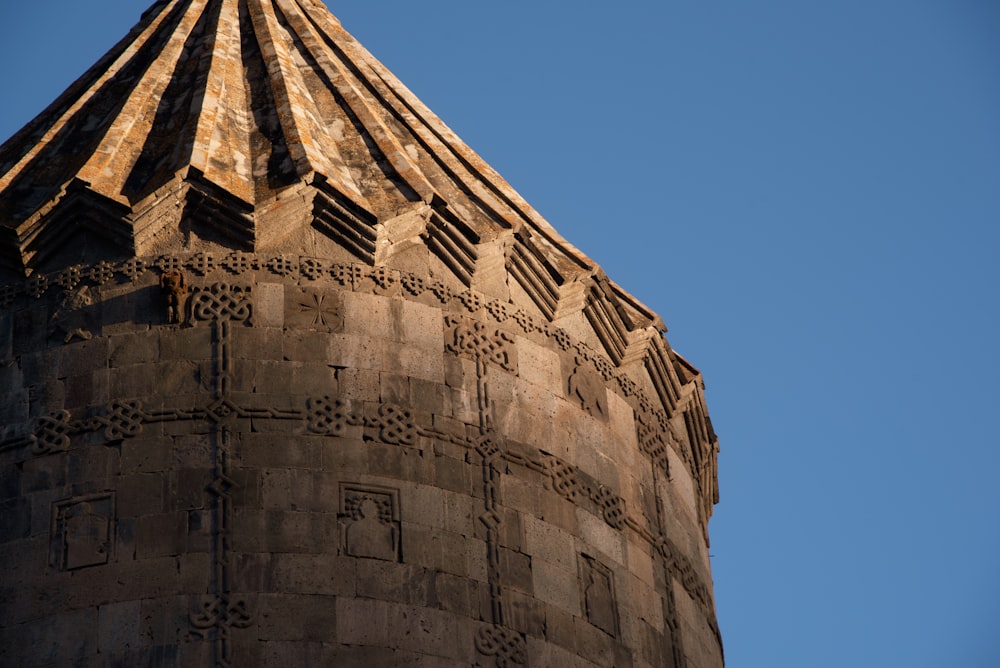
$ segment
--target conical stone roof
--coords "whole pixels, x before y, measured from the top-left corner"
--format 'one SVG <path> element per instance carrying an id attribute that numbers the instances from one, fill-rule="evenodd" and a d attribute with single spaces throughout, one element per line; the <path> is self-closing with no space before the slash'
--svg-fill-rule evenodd
<path id="1" fill-rule="evenodd" d="M 128 35 L 36 119 L 0 147 L 0 369 L 16 369 L 0 378 L 0 489 L 32 489 L 11 508 L 17 539 L 33 540 L 35 528 L 21 530 L 17 513 L 51 502 L 50 572 L 136 563 L 159 574 L 163 555 L 195 558 L 204 545 L 133 546 L 122 536 L 83 555 L 58 542 L 80 504 L 108 528 L 125 512 L 139 526 L 178 519 L 129 501 L 129 492 L 152 482 L 213 519 L 197 520 L 171 507 L 190 534 L 211 533 L 214 567 L 207 606 L 189 615 L 194 634 L 215 640 L 214 665 L 231 665 L 234 628 L 298 585 L 242 580 L 272 554 L 311 550 L 354 570 L 354 558 L 397 562 L 434 579 L 443 573 L 481 579 L 411 541 L 414 503 L 463 491 L 460 502 L 481 507 L 475 527 L 427 526 L 428 544 L 454 539 L 487 574 L 479 599 L 440 628 L 483 627 L 457 640 L 452 659 L 474 650 L 497 666 L 536 661 L 594 631 L 606 646 L 656 665 L 721 666 L 707 549 L 707 523 L 717 499 L 717 440 L 707 416 L 700 373 L 669 347 L 661 320 L 571 245 L 313 0 L 160 0 Z M 260 475 L 305 476 L 295 454 L 334 443 L 354 481 L 339 479 L 320 492 L 298 502 L 315 505 L 315 520 L 347 522 L 329 503 L 389 504 L 390 547 L 323 539 L 305 549 L 295 529 L 301 508 L 269 506 Z M 213 458 L 209 485 L 180 480 L 192 468 L 119 472 L 73 464 L 86 445 L 136 443 L 166 461 L 206 453 L 183 443 L 186 437 L 209 439 Z M 65 487 L 3 482 L 42 461 L 65 467 Z M 18 603 L 26 624 L 63 614 Z M 53 584 L 43 574 L 24 587 L 32 601 Z M 120 595 L 122 605 L 154 595 L 137 589 Z M 278 445 L 269 430 L 296 435 Z M 429 599 L 415 605 L 437 610 L 445 604 Z"/>
<path id="2" fill-rule="evenodd" d="M 120 253 L 144 255 L 177 243 L 176 233 L 186 219 L 194 236 L 219 237 L 245 250 L 272 248 L 292 236 L 300 248 L 301 226 L 320 227 L 362 260 L 375 257 L 379 229 L 391 238 L 394 219 L 429 206 L 440 218 L 439 227 L 460 219 L 458 234 L 473 243 L 523 231 L 554 247 L 548 260 L 561 271 L 593 272 L 593 265 L 566 244 L 517 193 L 346 32 L 324 6 L 310 0 L 172 0 L 154 4 L 131 33 L 42 114 L 0 148 L 0 219 L 7 234 L 4 256 L 8 269 L 36 270 L 68 236 L 57 209 L 67 197 L 87 199 L 89 216 L 79 227 L 110 242 Z M 274 211 L 291 204 L 302 209 L 297 217 Z"/>

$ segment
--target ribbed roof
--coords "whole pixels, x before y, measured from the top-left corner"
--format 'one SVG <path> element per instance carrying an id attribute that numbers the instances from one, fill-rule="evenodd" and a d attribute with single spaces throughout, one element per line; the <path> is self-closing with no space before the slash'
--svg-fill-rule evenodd
<path id="1" fill-rule="evenodd" d="M 282 232 L 268 229 L 260 214 L 293 188 L 320 188 L 353 215 L 370 224 L 389 219 L 421 202 L 461 218 L 474 240 L 527 226 L 562 249 L 556 262 L 567 268 L 588 271 L 592 264 L 556 234 L 518 194 L 345 31 L 322 3 L 312 0 L 160 0 L 143 15 L 140 24 L 43 113 L 0 148 L 0 224 L 8 230 L 8 265 L 19 263 L 30 272 L 35 254 L 44 244 L 46 214 L 67 194 L 86 191 L 95 217 L 129 218 L 128 224 L 94 223 L 120 243 L 132 237 L 132 252 L 142 253 L 142 240 L 158 233 L 163 211 L 148 219 L 166 190 L 176 191 L 182 183 L 195 183 L 214 200 L 225 200 L 229 217 L 246 218 L 240 242 L 251 247 Z"/>

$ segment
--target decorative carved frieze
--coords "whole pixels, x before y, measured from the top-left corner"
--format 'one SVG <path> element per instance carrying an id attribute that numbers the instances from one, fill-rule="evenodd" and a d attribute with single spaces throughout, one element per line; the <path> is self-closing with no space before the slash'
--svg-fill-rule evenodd
<path id="1" fill-rule="evenodd" d="M 348 403 L 340 399 L 333 400 L 326 396 L 321 398 L 308 400 L 307 426 L 308 431 L 319 434 L 334 436 L 345 436 L 348 425 L 363 424 L 363 419 L 350 411 Z"/>
<path id="2" fill-rule="evenodd" d="M 413 445 L 417 436 L 417 429 L 411 412 L 401 407 L 391 404 L 384 403 L 379 405 L 376 418 L 365 422 L 371 426 L 371 431 L 375 436 L 375 440 L 390 444 L 403 445 Z"/>
<path id="3" fill-rule="evenodd" d="M 196 321 L 206 321 L 211 322 L 227 320 L 239 322 L 247 322 L 251 319 L 252 305 L 250 298 L 251 287 L 236 286 L 223 282 L 216 282 L 205 288 L 196 288 L 191 298 L 191 316 Z"/>
<path id="4" fill-rule="evenodd" d="M 496 328 L 491 328 L 481 322 L 448 315 L 445 321 L 447 332 L 446 350 L 455 354 L 496 365 L 508 371 L 516 371 L 516 351 L 513 345 L 514 339 L 506 332 Z"/>
<path id="5" fill-rule="evenodd" d="M 64 451 L 70 448 L 71 442 L 71 436 L 82 431 L 82 425 L 77 421 L 71 421 L 70 413 L 65 410 L 58 410 L 37 419 L 34 433 L 31 438 L 33 452 L 38 455 Z"/>
<path id="6" fill-rule="evenodd" d="M 527 656 L 525 639 L 522 635 L 512 630 L 499 625 L 482 626 L 476 636 L 475 645 L 480 654 L 494 658 L 496 668 L 508 668 L 514 665 L 525 665 Z"/>
<path id="7" fill-rule="evenodd" d="M 641 450 L 660 470 L 666 470 L 666 448 L 672 448 L 688 468 L 698 489 L 706 521 L 716 497 L 716 441 L 712 431 L 698 430 L 703 455 L 696 462 L 687 448 L 687 439 L 676 439 L 669 431 L 668 411 L 676 410 L 675 381 L 685 388 L 697 380 L 690 368 L 669 358 L 668 347 L 657 339 L 647 346 L 645 367 L 649 372 L 657 397 L 651 397 L 603 354 L 570 337 L 563 329 L 536 320 L 524 310 L 507 302 L 485 298 L 471 291 L 454 293 L 440 281 L 381 267 L 381 275 L 365 264 L 338 264 L 316 258 L 284 256 L 261 256 L 237 250 L 217 259 L 206 253 L 100 262 L 49 275 L 36 273 L 18 285 L 0 286 L 0 303 L 12 304 L 16 299 L 39 299 L 58 284 L 106 285 L 116 280 L 138 282 L 154 268 L 164 272 L 179 270 L 210 276 L 224 270 L 235 277 L 265 270 L 322 290 L 317 282 L 329 278 L 350 290 L 398 294 L 410 298 L 430 297 L 436 302 L 466 312 L 473 310 L 497 323 L 512 325 L 528 336 L 549 338 L 556 347 L 572 357 L 580 368 L 589 367 L 608 383 L 606 389 L 620 394 L 636 411 L 637 431 Z M 499 328 L 491 328 L 486 321 L 467 320 L 449 315 L 448 351 L 517 370 L 511 335 Z M 226 296 L 218 290 L 227 283 L 219 282 L 199 289 L 199 318 L 249 318 L 251 305 L 247 290 L 229 287 Z M 49 442 L 58 426 L 47 422 L 39 445 L 43 450 L 58 447 Z M 575 382 L 571 391 L 567 375 L 567 392 L 584 406 L 583 387 Z M 683 377 L 671 372 L 679 363 L 686 371 Z M 334 316 L 323 301 L 323 320 Z M 691 400 L 704 403 L 703 397 L 698 393 Z M 623 316 L 607 314 L 612 320 Z"/>

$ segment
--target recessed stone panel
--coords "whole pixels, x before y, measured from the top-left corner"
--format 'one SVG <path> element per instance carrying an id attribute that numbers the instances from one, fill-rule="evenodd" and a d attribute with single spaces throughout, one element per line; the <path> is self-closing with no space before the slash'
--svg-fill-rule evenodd
<path id="1" fill-rule="evenodd" d="M 107 564 L 113 556 L 114 544 L 115 494 L 111 491 L 65 499 L 53 504 L 50 544 L 50 566 L 57 570 L 74 570 L 86 567 Z"/>

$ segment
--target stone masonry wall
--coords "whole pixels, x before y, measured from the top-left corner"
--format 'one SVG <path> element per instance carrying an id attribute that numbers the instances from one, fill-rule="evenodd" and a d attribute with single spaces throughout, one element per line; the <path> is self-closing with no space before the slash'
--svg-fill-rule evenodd
<path id="1" fill-rule="evenodd" d="M 67 269 L 0 292 L 0 666 L 214 665 L 708 667 L 723 665 L 705 546 L 682 428 L 642 391 L 642 379 L 628 375 L 587 344 L 512 305 L 401 271 L 296 257 L 239 254 L 166 256 Z"/>

